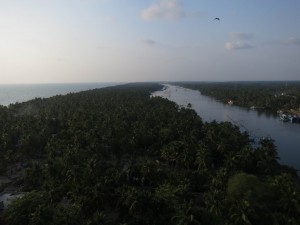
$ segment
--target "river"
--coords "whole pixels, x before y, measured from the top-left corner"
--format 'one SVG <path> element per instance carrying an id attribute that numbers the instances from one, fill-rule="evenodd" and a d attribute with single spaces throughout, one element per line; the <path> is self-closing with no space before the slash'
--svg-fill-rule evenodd
<path id="1" fill-rule="evenodd" d="M 152 96 L 158 96 L 169 99 L 181 106 L 187 107 L 188 103 L 191 103 L 191 108 L 195 110 L 202 119 L 204 121 L 209 122 L 215 120 L 220 122 L 225 121 L 231 122 L 239 126 L 242 131 L 248 131 L 253 138 L 272 138 L 276 144 L 281 163 L 291 166 L 300 171 L 300 124 L 295 124 L 288 122 L 283 122 L 279 120 L 279 118 L 273 115 L 269 115 L 263 112 L 254 110 L 248 110 L 244 108 L 232 105 L 223 104 L 210 97 L 204 96 L 198 91 L 166 84 L 164 90 L 153 93 Z"/>

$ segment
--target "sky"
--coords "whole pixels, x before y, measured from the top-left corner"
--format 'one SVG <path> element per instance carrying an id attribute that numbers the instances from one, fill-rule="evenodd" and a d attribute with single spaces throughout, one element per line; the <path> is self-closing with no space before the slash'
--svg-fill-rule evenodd
<path id="1" fill-rule="evenodd" d="M 300 80 L 300 0 L 107 0 L 0 0 L 0 83 L 62 83 L 85 82 L 129 82 L 152 81 L 237 81 L 260 80 Z"/>

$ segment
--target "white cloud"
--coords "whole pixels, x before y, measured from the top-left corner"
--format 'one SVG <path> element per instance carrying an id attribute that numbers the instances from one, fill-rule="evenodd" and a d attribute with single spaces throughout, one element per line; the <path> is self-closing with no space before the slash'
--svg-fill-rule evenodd
<path id="1" fill-rule="evenodd" d="M 225 44 L 225 48 L 228 50 L 234 50 L 247 49 L 254 48 L 254 46 L 250 44 L 245 42 L 245 40 L 248 40 L 253 38 L 254 37 L 253 34 L 249 33 L 239 32 L 233 32 L 229 33 L 229 35 L 230 39 L 232 40 L 226 43 Z"/>
<path id="2" fill-rule="evenodd" d="M 184 10 L 182 6 L 179 2 L 178 0 L 160 0 L 160 2 L 152 5 L 143 11 L 142 11 L 141 15 L 142 19 L 146 21 L 161 20 L 167 20 L 172 21 L 179 20 L 185 16 Z"/>
<path id="3" fill-rule="evenodd" d="M 156 44 L 156 41 L 155 41 L 151 39 L 141 39 L 140 42 L 145 45 L 150 46 L 152 46 Z"/>
<path id="4" fill-rule="evenodd" d="M 241 40 L 246 40 L 251 39 L 253 38 L 253 34 L 248 33 L 236 32 L 233 32 L 229 33 L 229 34 L 232 39 Z"/>
<path id="5" fill-rule="evenodd" d="M 300 45 L 300 38 L 294 37 L 289 37 L 288 39 L 284 41 L 284 43 L 294 45 Z"/>
<path id="6" fill-rule="evenodd" d="M 233 42 L 228 42 L 225 44 L 225 48 L 229 50 L 235 50 L 246 49 L 253 48 L 255 47 L 251 45 L 243 42 L 237 41 Z"/>

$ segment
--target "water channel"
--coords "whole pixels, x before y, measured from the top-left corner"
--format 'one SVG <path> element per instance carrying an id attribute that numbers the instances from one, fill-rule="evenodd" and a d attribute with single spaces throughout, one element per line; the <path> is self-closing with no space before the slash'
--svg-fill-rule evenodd
<path id="1" fill-rule="evenodd" d="M 275 115 L 270 115 L 263 112 L 244 108 L 232 105 L 223 104 L 210 97 L 204 96 L 198 91 L 166 84 L 164 90 L 153 93 L 152 95 L 166 98 L 176 103 L 180 106 L 186 107 L 190 102 L 191 108 L 196 111 L 203 121 L 208 122 L 215 120 L 220 122 L 225 121 L 231 122 L 239 126 L 242 131 L 248 131 L 252 138 L 271 138 L 274 140 L 277 147 L 281 163 L 291 166 L 300 171 L 300 124 L 295 124 L 288 122 L 283 122 Z"/>

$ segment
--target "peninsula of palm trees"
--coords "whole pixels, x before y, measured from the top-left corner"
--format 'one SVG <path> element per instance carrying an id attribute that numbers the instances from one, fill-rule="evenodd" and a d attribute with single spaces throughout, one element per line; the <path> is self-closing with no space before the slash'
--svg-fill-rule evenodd
<path id="1" fill-rule="evenodd" d="M 20 193 L 19 197 L 15 198 L 0 214 L 1 224 L 14 225 L 60 224 L 107 225 L 177 225 L 199 224 L 212 225 L 235 224 L 262 224 L 300 224 L 300 193 L 299 178 L 295 170 L 278 162 L 277 150 L 272 140 L 263 140 L 257 145 L 252 145 L 248 132 L 241 132 L 238 127 L 228 122 L 205 122 L 190 108 L 179 107 L 174 103 L 159 97 L 151 97 L 151 93 L 162 88 L 161 84 L 151 83 L 136 83 L 87 91 L 44 99 L 38 98 L 27 102 L 12 104 L 7 107 L 0 106 L 0 173 L 7 182 L 1 182 L 1 193 Z"/>

